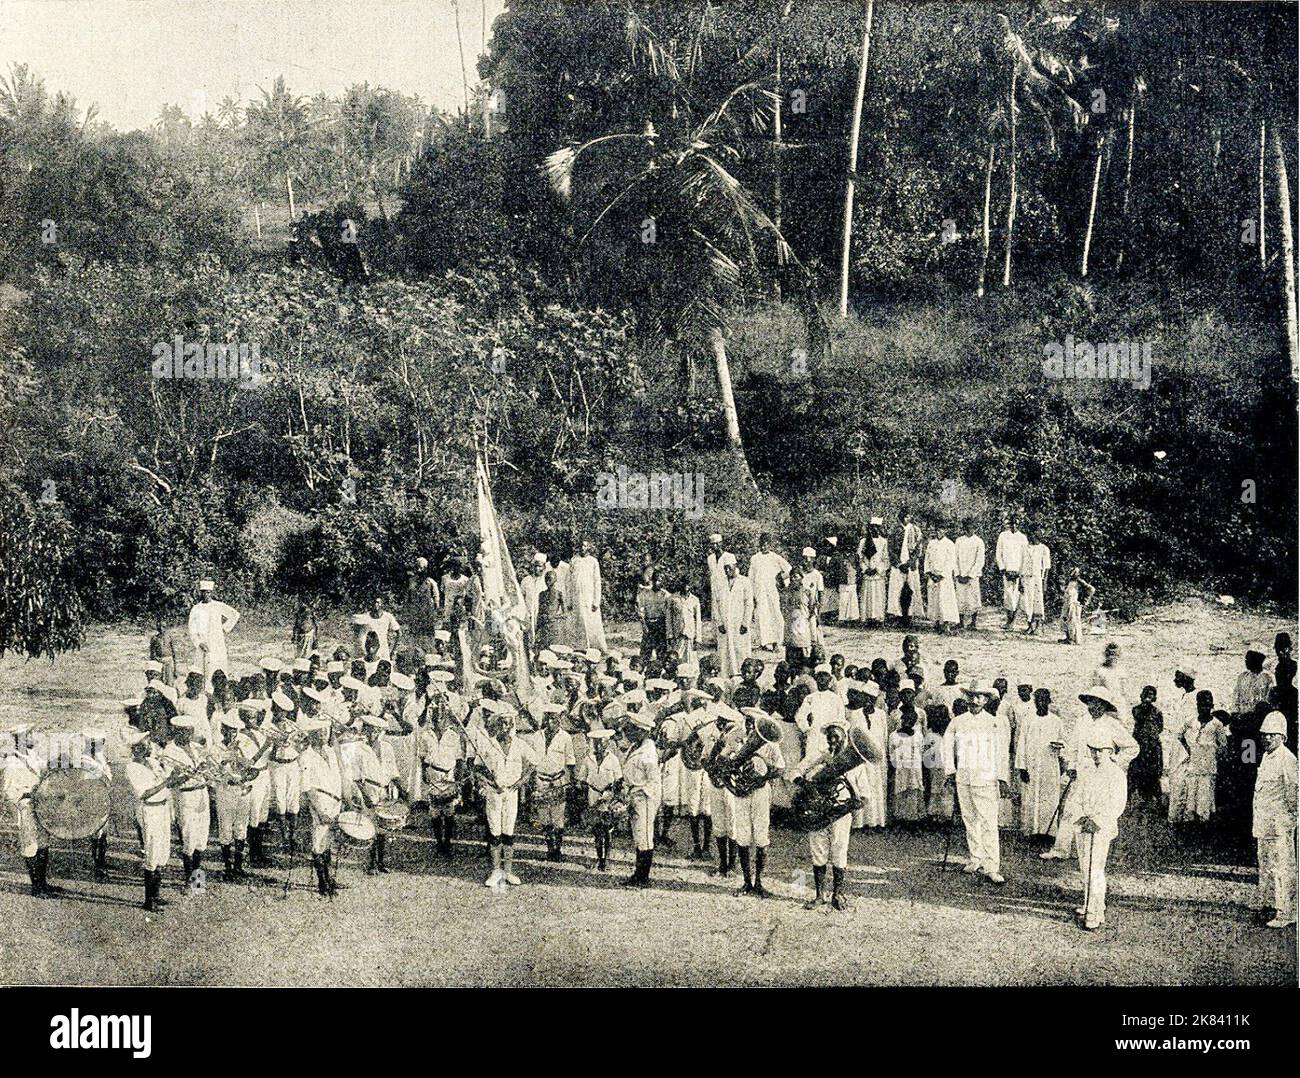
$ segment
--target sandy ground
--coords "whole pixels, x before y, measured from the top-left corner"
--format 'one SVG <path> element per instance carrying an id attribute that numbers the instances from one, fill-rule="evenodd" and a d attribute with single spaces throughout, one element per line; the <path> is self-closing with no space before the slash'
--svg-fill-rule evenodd
<path id="1" fill-rule="evenodd" d="M 897 830 L 854 833 L 849 872 L 850 911 L 803 911 L 800 902 L 810 887 L 803 836 L 776 828 L 769 857 L 767 901 L 735 896 L 735 881 L 718 881 L 681 856 L 690 836 L 677 824 L 678 850 L 657 857 L 655 890 L 630 893 L 617 886 L 630 858 L 625 837 L 606 876 L 590 870 L 590 841 L 575 833 L 566 844 L 568 863 L 548 864 L 539 837 L 521 834 L 517 866 L 525 887 L 488 891 L 477 825 L 465 817 L 454 861 L 436 858 L 422 817 L 392 843 L 388 877 L 363 875 L 364 851 L 346 850 L 340 879 L 350 885 L 331 903 L 315 896 L 307 865 L 264 870 L 261 884 L 223 886 L 217 858 L 205 893 L 183 894 L 174 863 L 167 880 L 173 904 L 161 918 L 141 911 L 138 863 L 128 811 L 114 816 L 109 883 L 94 884 L 83 844 L 55 844 L 52 875 L 71 892 L 64 902 L 33 901 L 7 826 L 0 838 L 0 983 L 293 985 L 1028 984 L 1284 984 L 1296 982 L 1296 932 L 1256 929 L 1245 906 L 1253 891 L 1254 866 L 1171 832 L 1162 820 L 1136 811 L 1126 814 L 1111 862 L 1108 929 L 1087 935 L 1072 924 L 1079 886 L 1076 865 L 1038 860 L 1036 846 L 1003 832 L 1004 888 L 997 889 L 942 866 L 945 834 Z M 1191 654 L 1215 694 L 1229 690 L 1248 642 L 1270 643 L 1277 622 L 1188 601 L 1074 648 L 990 632 L 952 640 L 922 635 L 923 656 L 934 678 L 944 658 L 958 658 L 966 676 L 1022 678 L 1051 687 L 1062 702 L 1086 684 L 1106 638 L 1120 640 L 1135 688 L 1150 682 L 1169 694 L 1175 658 Z M 120 701 L 138 691 L 144 637 L 131 627 L 93 630 L 86 648 L 55 663 L 0 661 L 0 726 L 22 719 L 53 730 L 94 723 L 110 730 L 110 760 L 122 758 Z M 901 633 L 831 629 L 828 644 L 853 660 L 897 656 Z M 268 652 L 287 650 L 287 633 L 249 617 L 230 640 L 236 669 Z M 953 835 L 953 855 L 965 853 L 961 835 Z"/>

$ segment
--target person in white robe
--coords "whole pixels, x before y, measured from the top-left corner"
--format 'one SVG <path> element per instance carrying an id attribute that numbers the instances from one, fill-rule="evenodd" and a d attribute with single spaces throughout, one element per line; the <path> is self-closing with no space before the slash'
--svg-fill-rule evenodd
<path id="1" fill-rule="evenodd" d="M 1196 714 L 1182 730 L 1181 739 L 1188 753 L 1186 792 L 1181 813 L 1175 820 L 1180 822 L 1193 821 L 1208 822 L 1217 810 L 1216 792 L 1219 757 L 1229 742 L 1229 729 L 1218 716 L 1226 713 L 1214 711 L 1214 696 L 1209 690 L 1201 690 L 1196 697 Z"/>
<path id="2" fill-rule="evenodd" d="M 199 601 L 192 606 L 188 618 L 188 630 L 191 641 L 198 654 L 195 661 L 203 671 L 205 688 L 210 690 L 212 674 L 218 670 L 229 673 L 226 635 L 234 629 L 241 616 L 233 607 L 214 598 L 215 582 L 209 579 L 199 581 Z"/>
<path id="3" fill-rule="evenodd" d="M 1138 698 L 1128 690 L 1127 671 L 1121 661 L 1121 649 L 1118 643 L 1111 641 L 1106 644 L 1102 664 L 1093 670 L 1088 683 L 1092 686 L 1102 686 L 1110 690 L 1114 696 L 1119 712 L 1119 717 L 1131 734 L 1134 724 L 1132 709 Z"/>
<path id="4" fill-rule="evenodd" d="M 527 574 L 520 580 L 520 589 L 525 601 L 528 619 L 527 628 L 531 640 L 536 631 L 536 623 L 540 596 L 547 588 L 544 575 L 547 568 L 547 556 L 543 553 L 539 552 L 534 555 Z"/>
<path id="5" fill-rule="evenodd" d="M 861 805 L 853 814 L 852 828 L 884 828 L 888 821 L 888 801 L 887 718 L 884 712 L 876 708 L 879 689 L 874 682 L 867 683 L 855 681 L 848 683 L 845 717 L 850 729 L 856 727 L 865 732 L 876 751 L 877 759 L 864 761 L 854 771 L 858 780 L 856 786 L 861 792 Z"/>
<path id="6" fill-rule="evenodd" d="M 938 537 L 931 539 L 925 548 L 924 571 L 929 583 L 928 596 L 929 600 L 928 615 L 939 632 L 946 633 L 960 621 L 954 577 L 956 565 L 956 548 L 951 536 L 952 526 L 944 524 Z"/>
<path id="7" fill-rule="evenodd" d="M 1183 731 L 1196 715 L 1196 670 L 1188 663 L 1182 661 L 1175 671 L 1174 683 L 1180 694 L 1169 709 L 1161 737 L 1165 764 L 1168 800 L 1168 818 L 1171 822 L 1183 819 L 1186 810 L 1188 783 L 1188 753 L 1182 738 Z"/>
<path id="8" fill-rule="evenodd" d="M 1018 711 L 1014 765 L 1022 786 L 1020 820 L 1022 832 L 1027 835 L 1055 835 L 1058 827 L 1057 811 L 1062 785 L 1061 752 L 1065 745 L 1064 723 L 1060 715 L 1052 709 L 1049 689 L 1039 689 L 1033 694 L 1034 710 L 1029 714 Z"/>
<path id="9" fill-rule="evenodd" d="M 708 577 L 710 588 L 710 623 L 716 637 L 718 628 L 722 623 L 726 597 L 729 590 L 727 578 L 722 563 L 723 558 L 731 553 L 723 549 L 723 536 L 717 532 L 709 535 L 709 546 L 707 558 Z"/>
<path id="10" fill-rule="evenodd" d="M 600 563 L 595 554 L 594 544 L 588 539 L 581 542 L 581 554 L 572 561 L 572 578 L 575 608 L 574 613 L 581 630 L 581 639 L 577 646 L 584 650 L 593 648 L 605 653 L 607 648 L 602 615 L 602 579 Z"/>
<path id="11" fill-rule="evenodd" d="M 813 547 L 804 547 L 801 552 L 802 564 L 798 567 L 801 609 L 806 613 L 810 647 L 819 646 L 824 647 L 825 642 L 821 627 L 821 610 L 826 588 L 825 578 L 816 564 L 816 553 Z"/>
<path id="12" fill-rule="evenodd" d="M 1021 583 L 1021 606 L 1029 620 L 1025 634 L 1036 634 L 1040 629 L 1045 617 L 1045 581 L 1052 564 L 1049 548 L 1034 536 L 1029 539 L 1022 562 Z"/>
<path id="13" fill-rule="evenodd" d="M 955 559 L 954 580 L 958 606 L 959 621 L 962 628 L 976 629 L 978 617 L 982 607 L 981 577 L 985 567 L 985 544 L 983 539 L 975 533 L 975 521 L 968 516 L 963 523 L 963 534 L 955 540 Z"/>
<path id="14" fill-rule="evenodd" d="M 753 591 L 755 644 L 760 649 L 778 649 L 784 640 L 784 619 L 781 612 L 780 591 L 789 586 L 790 564 L 781 554 L 771 549 L 771 535 L 765 532 L 759 536 L 759 549 L 749 560 L 748 577 Z"/>
<path id="15" fill-rule="evenodd" d="M 887 588 L 886 610 L 888 614 L 902 619 L 904 626 L 909 626 L 912 618 L 924 611 L 924 598 L 921 585 L 921 561 L 923 554 L 923 534 L 920 528 L 912 522 L 910 514 L 905 509 L 899 512 L 899 523 L 889 547 L 895 558 L 890 570 Z M 910 599 L 905 608 L 902 601 L 904 586 L 910 587 Z"/>
<path id="16" fill-rule="evenodd" d="M 1020 530 L 1017 519 L 1013 514 L 1004 517 L 1004 529 L 998 536 L 995 548 L 995 565 L 1003 580 L 1003 607 L 1006 618 L 1005 628 L 1010 629 L 1014 622 L 1020 600 L 1020 576 L 1028 543 L 1026 535 Z"/>
<path id="17" fill-rule="evenodd" d="M 394 615 L 385 609 L 383 599 L 377 596 L 372 599 L 370 610 L 362 616 L 364 620 L 358 625 L 358 636 L 364 652 L 364 642 L 372 631 L 376 635 L 379 645 L 375 660 L 392 662 L 392 656 L 399 645 L 401 637 L 401 627 Z"/>
<path id="18" fill-rule="evenodd" d="M 889 573 L 888 541 L 882 534 L 883 518 L 876 516 L 870 518 L 867 536 L 859 544 L 857 553 L 859 568 L 859 606 L 862 620 L 869 625 L 882 624 L 886 613 L 887 584 Z"/>
<path id="19" fill-rule="evenodd" d="M 752 654 L 753 635 L 750 629 L 754 610 L 753 594 L 748 578 L 738 574 L 734 555 L 726 551 L 721 558 L 728 587 L 718 626 L 718 650 L 722 678 L 732 678 L 739 675 L 742 663 Z"/>

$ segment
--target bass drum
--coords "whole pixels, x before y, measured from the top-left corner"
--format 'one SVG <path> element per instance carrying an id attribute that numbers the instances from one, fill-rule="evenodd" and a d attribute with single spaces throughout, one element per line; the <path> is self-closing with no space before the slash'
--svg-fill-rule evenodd
<path id="1" fill-rule="evenodd" d="M 363 813 L 352 810 L 344 810 L 339 813 L 336 822 L 337 828 L 345 841 L 354 845 L 366 845 L 374 840 L 376 833 L 375 825 L 371 818 Z"/>
<path id="2" fill-rule="evenodd" d="M 110 783 L 106 776 L 82 769 L 65 768 L 46 772 L 33 793 L 33 813 L 42 828 L 56 838 L 68 840 L 82 839 L 94 835 L 107 824 L 111 808 Z"/>

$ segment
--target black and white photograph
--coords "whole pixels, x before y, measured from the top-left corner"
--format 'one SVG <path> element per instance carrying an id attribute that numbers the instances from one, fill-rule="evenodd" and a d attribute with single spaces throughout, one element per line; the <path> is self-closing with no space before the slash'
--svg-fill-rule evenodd
<path id="1" fill-rule="evenodd" d="M 1010 989 L 1070 989 L 1070 1007 L 1019 994 L 1014 1009 L 1033 1025 L 1087 1012 L 1080 1053 L 1249 1053 L 1264 1012 L 1193 1003 L 1227 988 L 1270 1000 L 1297 986 L 1297 50 L 1296 3 L 1122 0 L 0 0 L 0 986 L 78 992 L 35 1036 L 51 1048 L 140 1048 L 147 1035 L 97 1018 L 96 991 L 131 987 L 160 1009 L 192 988 L 923 988 L 896 1016 L 923 1066 L 942 1014 L 978 999 L 1010 1020 Z M 733 1035 L 764 1035 L 760 995 Z"/>

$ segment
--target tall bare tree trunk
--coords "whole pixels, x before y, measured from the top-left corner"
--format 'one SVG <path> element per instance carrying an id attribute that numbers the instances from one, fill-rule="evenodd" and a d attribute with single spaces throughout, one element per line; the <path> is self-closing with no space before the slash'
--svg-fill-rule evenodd
<path id="1" fill-rule="evenodd" d="M 1271 132 L 1277 183 L 1284 278 L 1285 315 L 1288 355 L 1293 379 L 1300 378 L 1300 353 L 1297 340 L 1297 301 L 1295 251 L 1290 200 L 1291 195 L 1284 150 L 1280 135 L 1275 124 Z"/>
<path id="2" fill-rule="evenodd" d="M 981 259 L 977 287 L 977 297 L 982 298 L 985 293 L 986 280 L 991 238 L 991 186 L 995 157 L 995 145 L 991 139 L 989 144 L 983 207 Z"/>
<path id="3" fill-rule="evenodd" d="M 1002 280 L 1003 287 L 1009 287 L 1011 280 L 1012 254 L 1014 227 L 1018 199 L 1017 176 L 1017 148 L 1016 144 L 1017 128 L 1017 113 L 1016 94 L 1017 70 L 1013 65 L 1009 98 L 1009 194 Z"/>
<path id="4" fill-rule="evenodd" d="M 260 203 L 255 201 L 253 206 L 255 221 L 255 226 L 256 236 L 259 241 L 262 237 L 262 230 L 260 210 Z"/>
<path id="5" fill-rule="evenodd" d="M 1135 122 L 1137 103 L 1137 93 L 1135 84 L 1128 111 L 1126 158 L 1120 216 L 1120 243 L 1115 265 L 1116 271 L 1122 267 L 1128 236 L 1127 223 L 1131 189 L 1135 134 Z"/>
<path id="6" fill-rule="evenodd" d="M 296 208 L 291 174 L 287 169 L 285 173 L 285 178 L 290 219 L 291 223 L 297 219 Z"/>
<path id="7" fill-rule="evenodd" d="M 783 113 L 782 56 L 779 44 L 775 56 L 775 100 L 773 114 L 773 149 L 774 163 L 773 198 L 773 222 L 778 233 L 782 233 L 782 170 L 782 117 Z M 777 265 L 781 266 L 785 263 L 784 250 L 779 238 L 774 238 Z M 780 279 L 778 273 L 777 284 L 778 297 L 780 292 Z"/>
<path id="8" fill-rule="evenodd" d="M 1259 153 L 1257 230 L 1258 254 L 1261 272 L 1265 271 L 1267 263 L 1266 254 L 1266 232 L 1265 169 L 1266 121 L 1262 120 L 1260 124 Z"/>
<path id="9" fill-rule="evenodd" d="M 848 173 L 845 190 L 840 283 L 839 312 L 841 318 L 847 318 L 852 220 L 861 119 L 869 57 L 874 6 L 874 0 L 866 0 L 863 37 L 849 144 Z"/>
<path id="10" fill-rule="evenodd" d="M 1088 274 L 1088 267 L 1103 160 L 1103 153 L 1106 141 L 1105 136 L 1101 136 L 1098 141 L 1089 209 L 1083 247 L 1081 265 L 1081 277 L 1086 278 Z"/>
<path id="11" fill-rule="evenodd" d="M 461 25 L 458 0 L 452 0 L 452 6 L 454 15 L 464 94 L 464 112 L 466 125 L 468 126 L 470 114 L 470 104 L 467 74 L 465 63 Z"/>
<path id="12" fill-rule="evenodd" d="M 724 335 L 721 327 L 715 327 L 709 331 L 709 345 L 714 357 L 715 369 L 723 408 L 728 448 L 734 458 L 744 480 L 752 488 L 757 491 L 757 485 L 750 470 L 745 454 L 734 396 Z"/>

